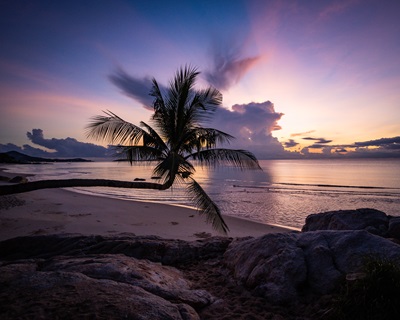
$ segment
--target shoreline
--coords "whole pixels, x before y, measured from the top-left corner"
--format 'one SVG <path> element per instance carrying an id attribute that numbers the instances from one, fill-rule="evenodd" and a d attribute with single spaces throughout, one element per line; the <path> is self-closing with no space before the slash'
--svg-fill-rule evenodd
<path id="1" fill-rule="evenodd" d="M 167 239 L 178 239 L 192 241 L 213 236 L 225 236 L 212 229 L 211 225 L 205 222 L 205 217 L 199 215 L 197 210 L 186 207 L 158 203 L 118 199 L 80 193 L 64 189 L 43 189 L 30 192 L 6 196 L 1 201 L 6 203 L 0 204 L 0 241 L 20 236 L 48 234 L 115 235 L 136 235 L 141 236 L 152 235 Z M 230 230 L 227 237 L 255 237 L 270 233 L 294 232 L 293 228 L 264 224 L 227 215 L 223 216 Z M 11 174 L 0 169 L 0 175 L 13 177 L 19 174 Z"/>

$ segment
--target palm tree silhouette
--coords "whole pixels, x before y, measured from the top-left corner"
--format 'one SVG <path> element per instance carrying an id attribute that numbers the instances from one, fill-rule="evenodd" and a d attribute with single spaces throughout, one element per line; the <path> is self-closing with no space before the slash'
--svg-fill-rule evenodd
<path id="1" fill-rule="evenodd" d="M 207 222 L 212 224 L 213 228 L 225 234 L 229 229 L 222 217 L 220 210 L 217 206 L 193 177 L 195 170 L 194 164 L 189 161 L 193 160 L 201 166 L 214 167 L 223 163 L 242 169 L 260 169 L 257 159 L 253 154 L 247 151 L 222 148 L 217 148 L 218 144 L 229 143 L 234 137 L 216 129 L 205 127 L 204 124 L 211 119 L 216 109 L 222 102 L 222 94 L 216 89 L 211 87 L 201 90 L 195 90 L 194 86 L 199 73 L 196 68 L 186 66 L 179 69 L 170 85 L 167 89 L 162 90 L 154 78 L 150 94 L 154 99 L 153 105 L 154 111 L 151 121 L 152 126 L 142 121 L 139 126 L 126 121 L 109 111 L 104 112 L 104 115 L 95 116 L 87 127 L 88 138 L 107 141 L 115 146 L 118 154 L 122 156 L 132 164 L 139 161 L 156 161 L 152 174 L 159 178 L 158 183 L 140 182 L 130 182 L 96 179 L 49 180 L 45 188 L 60 187 L 60 181 L 68 184 L 65 186 L 102 186 L 157 189 L 162 190 L 168 189 L 175 183 L 185 184 L 187 193 L 201 214 L 205 215 Z M 29 182 L 24 185 L 33 184 L 36 182 Z M 4 194 L 0 188 L 0 194 Z"/>

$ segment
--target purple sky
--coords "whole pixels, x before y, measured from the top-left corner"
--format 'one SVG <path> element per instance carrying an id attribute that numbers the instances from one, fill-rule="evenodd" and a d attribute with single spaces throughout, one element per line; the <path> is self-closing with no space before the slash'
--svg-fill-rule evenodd
<path id="1" fill-rule="evenodd" d="M 231 146 L 250 149 L 260 158 L 400 156 L 400 0 L 299 1 L 235 0 L 217 1 L 130 1 L 126 0 L 102 1 L 0 1 L 0 129 L 0 152 L 13 149 L 36 155 L 52 152 L 55 156 L 101 156 L 105 150 L 86 138 L 84 128 L 91 117 L 108 109 L 131 122 L 148 121 L 151 114 L 148 105 L 149 80 L 153 77 L 166 86 L 179 66 L 190 64 L 202 70 L 199 88 L 210 84 L 218 88 L 224 95 L 223 108 L 217 112 L 213 126 L 233 134 L 237 139 Z"/>

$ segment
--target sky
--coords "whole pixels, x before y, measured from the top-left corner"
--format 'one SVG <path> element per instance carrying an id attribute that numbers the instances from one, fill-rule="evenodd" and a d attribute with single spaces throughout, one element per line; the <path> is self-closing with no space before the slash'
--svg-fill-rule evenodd
<path id="1" fill-rule="evenodd" d="M 197 88 L 215 86 L 223 95 L 223 104 L 216 113 L 211 126 L 232 134 L 236 137 L 229 147 L 249 149 L 260 159 L 386 157 L 400 157 L 400 0 L 262 0 L 142 1 L 136 0 L 84 1 L 38 1 L 0 0 L 0 152 L 16 150 L 35 156 L 75 157 L 102 157 L 108 152 L 106 143 L 87 139 L 85 128 L 91 118 L 106 109 L 135 124 L 151 118 L 150 80 L 154 77 L 161 84 L 168 85 L 177 69 L 185 65 L 195 66 L 201 72 Z"/>

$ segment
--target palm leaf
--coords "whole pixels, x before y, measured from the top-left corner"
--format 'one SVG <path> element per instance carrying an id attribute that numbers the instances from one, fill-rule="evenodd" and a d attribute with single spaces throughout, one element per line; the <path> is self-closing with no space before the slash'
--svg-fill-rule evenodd
<path id="1" fill-rule="evenodd" d="M 143 130 L 143 129 L 135 125 L 124 120 L 113 113 L 109 111 L 105 111 L 106 116 L 99 115 L 92 118 L 92 120 L 86 128 L 88 138 L 93 138 L 99 140 L 103 140 L 107 141 L 112 144 L 138 144 L 142 137 L 148 134 Z"/>
<path id="2" fill-rule="evenodd" d="M 148 146 L 150 145 L 156 148 L 165 151 L 169 150 L 167 146 L 163 140 L 153 128 L 141 120 L 140 125 L 146 128 L 149 134 L 149 137 L 143 137 L 145 138 L 143 142 L 144 145 Z"/>
<path id="3" fill-rule="evenodd" d="M 211 223 L 214 229 L 225 234 L 229 231 L 229 229 L 222 216 L 219 208 L 218 207 L 201 187 L 194 179 L 190 178 L 191 181 L 188 184 L 187 191 L 191 199 L 200 212 L 200 214 L 205 215 L 207 223 Z"/>
<path id="4" fill-rule="evenodd" d="M 231 165 L 240 169 L 257 169 L 262 170 L 255 156 L 251 152 L 244 150 L 220 149 L 206 149 L 189 155 L 185 158 L 191 158 L 199 161 L 201 165 L 212 167 L 219 165 L 223 162 L 227 164 Z"/>
<path id="5" fill-rule="evenodd" d="M 208 128 L 196 127 L 188 131 L 182 138 L 181 149 L 188 153 L 192 153 L 194 150 L 199 151 L 204 148 L 209 149 L 214 148 L 217 144 L 230 143 L 230 140 L 234 139 L 234 137 L 226 133 L 212 128 Z"/>
<path id="6" fill-rule="evenodd" d="M 184 159 L 181 155 L 175 153 L 171 153 L 167 155 L 169 156 L 161 160 L 153 170 L 153 175 L 161 177 L 164 183 L 173 183 L 178 177 L 178 182 L 183 182 L 185 178 L 186 178 L 193 174 L 195 170 L 192 164 Z"/>
<path id="7" fill-rule="evenodd" d="M 154 161 L 159 160 L 162 155 L 162 151 L 156 148 L 147 146 L 114 146 L 115 152 L 115 156 L 121 159 L 126 159 L 131 163 L 141 161 Z"/>

